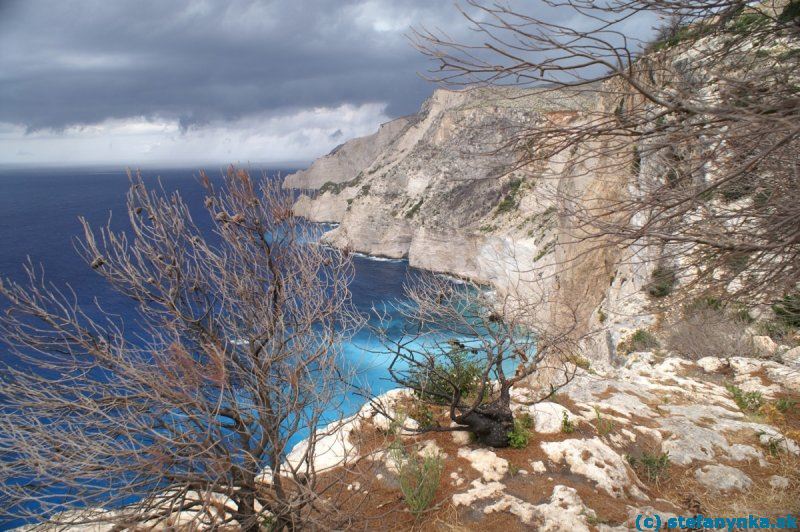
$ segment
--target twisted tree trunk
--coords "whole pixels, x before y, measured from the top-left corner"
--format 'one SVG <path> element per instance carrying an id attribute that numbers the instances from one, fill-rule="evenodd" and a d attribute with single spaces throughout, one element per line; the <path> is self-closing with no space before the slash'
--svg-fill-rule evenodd
<path id="1" fill-rule="evenodd" d="M 469 431 L 473 433 L 479 443 L 497 448 L 509 447 L 509 433 L 513 430 L 514 422 L 509 399 L 502 397 L 494 401 L 481 406 L 464 415 L 456 417 L 455 421 L 468 427 Z"/>

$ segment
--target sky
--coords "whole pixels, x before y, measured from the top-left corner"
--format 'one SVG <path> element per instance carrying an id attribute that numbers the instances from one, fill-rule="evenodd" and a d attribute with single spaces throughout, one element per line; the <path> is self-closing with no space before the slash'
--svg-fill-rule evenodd
<path id="1" fill-rule="evenodd" d="M 419 75 L 431 67 L 429 60 L 411 46 L 408 36 L 411 27 L 437 28 L 462 41 L 475 38 L 451 0 L 0 0 L 0 165 L 131 164 L 135 165 L 225 163 L 305 164 L 348 139 L 372 133 L 386 120 L 415 112 L 435 87 Z"/>

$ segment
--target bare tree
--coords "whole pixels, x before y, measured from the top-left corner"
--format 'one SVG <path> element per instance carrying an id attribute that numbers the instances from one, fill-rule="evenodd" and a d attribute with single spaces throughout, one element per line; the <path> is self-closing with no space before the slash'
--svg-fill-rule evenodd
<path id="1" fill-rule="evenodd" d="M 0 495 L 7 515 L 74 525 L 99 521 L 121 525 L 170 526 L 178 518 L 213 527 L 237 526 L 245 530 L 326 528 L 349 519 L 321 497 L 337 480 L 318 475 L 312 459 L 321 423 L 336 421 L 336 408 L 348 386 L 339 363 L 340 344 L 361 323 L 351 304 L 348 286 L 354 270 L 347 254 L 315 244 L 312 231 L 291 213 L 292 198 L 281 191 L 277 179 L 252 179 L 246 171 L 230 169 L 221 186 L 202 174 L 213 233 L 198 229 L 183 198 L 159 188 L 150 191 L 139 176 L 133 177 L 128 197 L 129 232 L 117 232 L 108 226 L 96 231 L 83 219 L 84 235 L 77 247 L 89 266 L 116 290 L 136 303 L 138 323 L 126 323 L 100 306 L 82 308 L 75 293 L 46 283 L 37 269 L 29 265 L 27 286 L 7 280 L 0 287 L 8 306 L 0 320 L 1 337 L 15 356 L 4 366 L 0 423 Z M 287 462 L 291 442 L 308 433 L 304 454 Z M 65 511 L 89 507 L 91 512 Z"/>
<path id="2" fill-rule="evenodd" d="M 481 443 L 494 447 L 507 447 L 514 422 L 511 406 L 512 388 L 520 384 L 520 393 L 514 401 L 525 404 L 533 404 L 549 398 L 572 379 L 576 370 L 576 344 L 571 337 L 571 329 L 554 333 L 552 328 L 539 327 L 530 308 L 516 299 L 500 296 L 472 283 L 454 284 L 451 280 L 433 274 L 418 277 L 406 287 L 406 298 L 395 306 L 402 319 L 402 330 L 398 331 L 387 322 L 377 330 L 384 346 L 394 357 L 388 369 L 395 382 L 411 390 L 417 400 L 432 405 L 446 405 L 452 425 L 421 424 L 418 431 L 471 431 Z"/>
<path id="3" fill-rule="evenodd" d="M 708 295 L 752 303 L 770 302 L 796 289 L 800 276 L 800 86 L 800 4 L 795 0 L 770 0 L 758 3 L 741 0 L 543 0 L 523 11 L 506 4 L 469 0 L 462 12 L 482 40 L 477 44 L 454 42 L 445 35 L 420 28 L 414 35 L 417 46 L 437 63 L 432 78 L 452 85 L 509 85 L 535 87 L 545 99 L 579 95 L 597 95 L 597 106 L 570 116 L 544 114 L 539 122 L 514 137 L 520 156 L 517 167 L 532 168 L 555 157 L 569 158 L 563 176 L 579 179 L 588 174 L 609 180 L 608 196 L 592 199 L 561 186 L 558 204 L 572 228 L 572 237 L 606 246 L 641 244 L 660 250 L 662 267 L 673 268 L 686 296 Z M 633 38 L 631 28 L 663 21 L 654 41 Z M 553 9 L 569 24 L 553 21 Z"/>

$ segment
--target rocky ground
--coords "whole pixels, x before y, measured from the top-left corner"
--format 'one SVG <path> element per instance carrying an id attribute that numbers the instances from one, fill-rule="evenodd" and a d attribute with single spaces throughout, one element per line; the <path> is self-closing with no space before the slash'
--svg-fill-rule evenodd
<path id="1" fill-rule="evenodd" d="M 450 432 L 392 435 L 401 431 L 368 404 L 347 427 L 344 439 L 339 432 L 329 440 L 331 456 L 362 459 L 349 469 L 351 499 L 375 519 L 392 512 L 397 528 L 483 530 L 518 529 L 523 526 L 538 530 L 632 530 L 637 514 L 734 516 L 752 514 L 774 516 L 800 512 L 800 407 L 792 403 L 800 399 L 800 349 L 793 349 L 779 358 L 705 358 L 695 361 L 643 352 L 631 353 L 622 367 L 597 374 L 590 366 L 549 402 L 525 406 L 526 389 L 515 391 L 516 416 L 529 413 L 533 420 L 529 443 L 524 449 L 490 449 L 471 444 L 468 433 Z M 399 440 L 409 453 L 440 455 L 445 466 L 432 510 L 416 521 L 406 509 L 399 493 L 396 460 L 388 450 Z M 400 390 L 381 398 L 393 411 L 414 411 L 410 399 Z M 439 422 L 446 426 L 448 417 L 441 412 Z"/>

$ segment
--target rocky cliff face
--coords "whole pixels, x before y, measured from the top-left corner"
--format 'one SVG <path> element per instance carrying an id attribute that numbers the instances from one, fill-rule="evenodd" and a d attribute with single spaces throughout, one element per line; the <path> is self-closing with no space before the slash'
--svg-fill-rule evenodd
<path id="1" fill-rule="evenodd" d="M 308 169 L 297 172 L 286 177 L 284 184 L 285 188 L 304 189 L 318 189 L 327 183 L 334 185 L 351 179 L 370 164 L 414 121 L 415 117 L 402 117 L 381 125 L 377 132 L 368 136 L 354 139 L 337 147 L 327 155 L 314 162 Z"/>
<path id="2" fill-rule="evenodd" d="M 352 140 L 302 172 L 287 177 L 285 187 L 316 189 L 300 197 L 295 207 L 296 213 L 315 221 L 338 222 L 339 226 L 324 237 L 336 246 L 378 256 L 405 258 L 415 267 L 454 275 L 489 284 L 504 294 L 536 305 L 544 319 L 557 321 L 566 314 L 576 317 L 583 335 L 605 323 L 609 332 L 593 336 L 586 342 L 590 358 L 609 362 L 620 337 L 649 319 L 642 311 L 644 296 L 641 290 L 649 272 L 626 261 L 635 250 L 610 248 L 595 250 L 572 239 L 571 220 L 558 219 L 556 205 L 559 189 L 570 186 L 570 194 L 595 198 L 626 193 L 631 176 L 604 173 L 605 161 L 579 162 L 579 154 L 555 157 L 535 168 L 515 166 L 519 150 L 531 149 L 518 140 L 521 131 L 544 119 L 569 125 L 586 118 L 596 106 L 609 104 L 594 94 L 510 89 L 478 89 L 454 91 L 438 89 L 424 105 L 417 117 L 385 124 L 375 136 Z"/>

